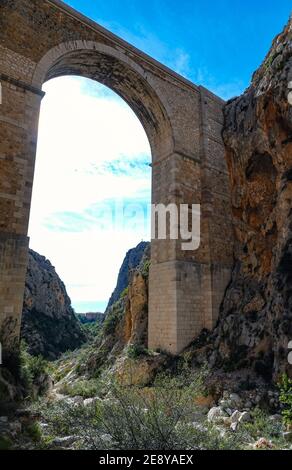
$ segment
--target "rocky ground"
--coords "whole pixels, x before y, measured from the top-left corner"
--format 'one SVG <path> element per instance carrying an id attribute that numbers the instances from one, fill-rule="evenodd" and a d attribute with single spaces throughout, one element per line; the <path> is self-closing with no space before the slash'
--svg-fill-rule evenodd
<path id="1" fill-rule="evenodd" d="M 139 263 L 129 274 L 129 285 L 120 295 L 119 299 L 108 310 L 106 320 L 95 332 L 95 336 L 80 348 L 62 355 L 60 359 L 46 363 L 25 353 L 22 366 L 29 381 L 25 400 L 19 405 L 6 403 L 0 410 L 0 448 L 23 449 L 122 449 L 141 448 L 166 449 L 179 448 L 212 449 L 292 449 L 292 431 L 282 418 L 283 406 L 280 402 L 278 387 L 251 368 L 243 368 L 239 370 L 215 369 L 206 361 L 205 346 L 202 354 L 198 341 L 178 357 L 147 350 L 147 325 L 149 250 L 147 245 Z M 164 436 L 172 436 L 171 442 Z M 161 386 L 160 377 L 164 377 Z M 158 423 L 158 430 L 153 423 Z"/>
<path id="2" fill-rule="evenodd" d="M 153 430 L 144 415 L 153 413 L 152 402 L 157 399 L 161 412 L 165 413 L 165 401 L 169 404 L 174 400 L 178 408 L 183 407 L 182 423 L 176 421 L 167 406 L 168 419 L 174 420 L 173 427 L 179 429 L 178 440 L 186 434 L 190 448 L 207 449 L 250 449 L 261 450 L 292 449 L 292 429 L 284 425 L 279 406 L 279 393 L 275 390 L 260 389 L 240 394 L 224 390 L 220 397 L 212 396 L 210 389 L 206 388 L 208 374 L 204 371 L 188 371 L 192 377 L 191 381 L 185 382 L 177 381 L 174 390 L 171 378 L 162 384 L 164 400 L 161 399 L 159 382 L 153 382 L 153 377 L 146 372 L 143 377 L 140 371 L 140 381 L 130 384 L 124 381 L 125 373 L 124 363 L 129 360 L 124 351 L 119 364 L 103 373 L 99 378 L 91 378 L 87 375 L 80 375 L 78 365 L 79 351 L 66 355 L 54 364 L 51 373 L 54 380 L 44 396 L 36 402 L 30 402 L 18 409 L 11 409 L 9 413 L 0 412 L 0 447 L 15 449 L 73 449 L 121 448 L 116 444 L 111 426 L 115 428 L 124 425 L 121 411 L 128 397 L 128 406 L 127 426 L 136 425 L 134 418 L 143 406 L 141 417 L 145 419 L 143 432 L 150 440 Z M 99 428 L 97 417 L 100 413 L 114 410 L 115 405 L 119 408 L 116 415 L 110 415 L 109 426 L 106 433 Z M 135 394 L 137 389 L 139 393 L 152 394 L 151 401 L 135 402 Z M 156 355 L 147 359 L 155 364 L 156 372 L 162 368 L 158 365 L 164 361 Z M 117 394 L 115 387 L 108 378 L 116 377 L 124 391 Z M 182 401 L 182 392 L 177 396 L 177 388 L 186 392 L 186 401 Z M 160 415 L 158 422 L 163 431 L 165 423 Z M 138 366 L 145 358 L 130 360 Z M 274 406 L 263 407 L 263 403 L 268 400 Z M 156 392 L 160 399 L 155 398 Z"/>

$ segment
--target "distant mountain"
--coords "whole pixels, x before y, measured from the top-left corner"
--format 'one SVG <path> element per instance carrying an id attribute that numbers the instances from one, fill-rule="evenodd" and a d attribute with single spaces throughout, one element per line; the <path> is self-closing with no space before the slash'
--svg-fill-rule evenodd
<path id="1" fill-rule="evenodd" d="M 105 315 L 104 313 L 98 312 L 89 312 L 87 313 L 78 313 L 76 314 L 81 323 L 92 323 L 97 322 L 101 323 L 104 321 Z"/>
<path id="2" fill-rule="evenodd" d="M 120 269 L 118 277 L 117 284 L 111 296 L 106 310 L 108 310 L 120 297 L 123 291 L 128 287 L 130 279 L 131 273 L 133 271 L 137 268 L 141 261 L 144 255 L 146 250 L 150 250 L 150 242 L 141 242 L 134 248 L 129 250 L 126 255 Z"/>
<path id="3" fill-rule="evenodd" d="M 62 353 L 68 350 L 73 350 L 79 347 L 86 341 L 86 337 L 82 330 L 81 325 L 76 317 L 64 284 L 56 272 L 49 260 L 32 250 L 29 250 L 29 260 L 26 278 L 22 320 L 21 336 L 27 344 L 29 352 L 34 355 L 42 355 L 48 359 L 54 360 Z"/>

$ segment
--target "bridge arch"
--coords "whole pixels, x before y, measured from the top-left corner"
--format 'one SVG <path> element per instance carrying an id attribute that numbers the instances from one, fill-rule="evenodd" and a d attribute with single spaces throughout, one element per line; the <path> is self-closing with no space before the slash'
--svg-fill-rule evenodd
<path id="1" fill-rule="evenodd" d="M 4 329 L 7 349 L 14 349 L 14 341 L 18 342 L 29 242 L 27 234 L 33 182 L 42 86 L 46 80 L 63 75 L 80 75 L 103 83 L 121 96 L 136 114 L 145 130 L 152 150 L 152 202 L 156 204 L 201 204 L 201 246 L 197 251 L 183 251 L 180 240 L 151 240 L 151 266 L 149 280 L 149 347 L 167 350 L 173 353 L 179 352 L 193 340 L 203 328 L 212 328 L 216 322 L 222 297 L 229 281 L 233 257 L 233 238 L 229 183 L 221 134 L 223 119 L 222 109 L 223 101 L 207 90 L 197 86 L 105 29 L 59 0 L 10 0 L 0 3 L 0 79 L 3 99 L 0 108 L 0 342 Z M 11 320 L 11 329 L 5 325 Z"/>
<path id="2" fill-rule="evenodd" d="M 174 142 L 171 123 L 161 98 L 151 84 L 146 72 L 141 66 L 123 52 L 104 44 L 92 41 L 79 40 L 65 42 L 49 50 L 42 58 L 36 66 L 32 80 L 32 86 L 41 89 L 43 84 L 50 79 L 67 75 L 76 75 L 92 79 L 109 87 L 125 100 L 141 122 L 148 137 L 152 153 L 153 162 L 173 152 Z"/>

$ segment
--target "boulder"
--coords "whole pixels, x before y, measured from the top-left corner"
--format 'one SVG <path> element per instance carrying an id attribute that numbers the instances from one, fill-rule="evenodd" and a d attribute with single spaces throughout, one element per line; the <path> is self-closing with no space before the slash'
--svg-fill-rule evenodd
<path id="1" fill-rule="evenodd" d="M 288 442 L 292 442 L 292 431 L 287 431 L 283 433 L 283 438 Z"/>
<path id="2" fill-rule="evenodd" d="M 214 407 L 210 409 L 208 414 L 207 416 L 208 422 L 212 423 L 216 423 L 223 422 L 223 418 L 224 418 L 228 417 L 227 413 L 224 411 L 222 407 Z"/>
<path id="3" fill-rule="evenodd" d="M 230 426 L 231 431 L 236 432 L 238 427 L 238 422 L 232 422 Z"/>
<path id="4" fill-rule="evenodd" d="M 68 447 L 75 443 L 79 438 L 78 436 L 68 436 L 64 437 L 58 437 L 54 439 L 51 443 L 52 446 L 55 447 Z"/>
<path id="5" fill-rule="evenodd" d="M 99 402 L 102 401 L 99 397 L 95 397 L 91 398 L 85 399 L 83 403 L 85 407 L 94 405 Z"/>
<path id="6" fill-rule="evenodd" d="M 243 423 L 252 422 L 252 419 L 250 413 L 246 411 L 245 411 L 241 413 L 238 419 L 239 424 L 240 423 Z"/>
<path id="7" fill-rule="evenodd" d="M 229 400 L 233 408 L 240 408 L 242 404 L 242 401 L 239 395 L 235 393 L 233 393 L 229 395 Z"/>
<path id="8" fill-rule="evenodd" d="M 235 410 L 231 416 L 231 422 L 234 423 L 238 423 L 239 419 L 241 416 L 241 412 L 237 410 L 236 411 Z"/>

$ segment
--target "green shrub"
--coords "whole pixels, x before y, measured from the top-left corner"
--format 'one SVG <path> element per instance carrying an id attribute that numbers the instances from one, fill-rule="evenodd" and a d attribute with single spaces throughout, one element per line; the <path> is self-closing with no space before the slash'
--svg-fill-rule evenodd
<path id="1" fill-rule="evenodd" d="M 72 371 L 72 364 L 70 361 L 69 363 L 60 368 L 58 368 L 57 364 L 55 364 L 55 368 L 52 372 L 52 375 L 54 382 L 58 382 L 65 378 L 68 373 Z"/>
<path id="2" fill-rule="evenodd" d="M 283 416 L 284 423 L 287 425 L 292 425 L 292 380 L 288 378 L 287 374 L 284 374 L 281 378 L 280 385 L 279 383 L 280 395 L 280 402 L 283 406 L 282 416 Z"/>
<path id="3" fill-rule="evenodd" d="M 29 437 L 32 441 L 36 443 L 41 441 L 42 439 L 42 432 L 39 423 L 35 422 L 27 425 L 24 430 L 25 435 Z"/>
<path id="4" fill-rule="evenodd" d="M 97 321 L 95 322 L 82 324 L 82 329 L 85 333 L 88 341 L 91 341 L 95 339 L 101 329 L 101 325 L 99 321 Z"/>
<path id="5" fill-rule="evenodd" d="M 132 359 L 137 359 L 142 356 L 149 355 L 149 350 L 144 346 L 140 344 L 132 344 L 130 345 L 129 345 L 126 351 L 128 357 Z"/>
<path id="6" fill-rule="evenodd" d="M 124 306 L 122 302 L 118 301 L 112 306 L 103 323 L 101 330 L 101 335 L 103 335 L 107 336 L 115 333 L 116 328 L 120 321 L 124 313 Z"/>
<path id="7" fill-rule="evenodd" d="M 145 260 L 142 267 L 141 272 L 144 278 L 148 278 L 149 276 L 149 272 L 151 264 L 151 261 L 149 260 Z"/>
<path id="8" fill-rule="evenodd" d="M 81 396 L 86 399 L 87 398 L 91 398 L 97 395 L 100 390 L 100 386 L 97 380 L 96 380 L 90 379 L 92 380 L 83 380 L 76 382 L 72 384 L 64 384 L 64 386 L 60 389 L 61 393 L 68 395 L 72 397 L 77 396 Z"/>
<path id="9" fill-rule="evenodd" d="M 268 414 L 263 410 L 257 407 L 251 411 L 252 422 L 242 423 L 241 428 L 242 433 L 250 436 L 256 440 L 262 437 L 268 439 L 280 439 L 282 435 L 282 426 L 281 422 L 277 421 L 271 421 Z"/>
<path id="10" fill-rule="evenodd" d="M 114 382 L 107 384 L 108 395 L 106 400 L 98 401 L 94 406 L 72 406 L 65 402 L 61 402 L 45 405 L 41 411 L 45 420 L 49 425 L 48 433 L 52 436 L 74 434 L 80 436 L 80 448 L 96 450 L 100 449 L 125 450 L 133 449 L 162 450 L 193 449 L 232 449 L 239 448 L 240 444 L 232 432 L 223 438 L 216 429 L 204 424 L 200 427 L 192 426 L 193 414 L 198 411 L 194 402 L 194 395 L 197 389 L 193 384 L 185 386 L 184 380 L 178 378 L 160 377 L 153 388 L 124 387 Z"/>
<path id="11" fill-rule="evenodd" d="M 120 295 L 120 299 L 124 299 L 128 294 L 129 291 L 129 287 L 126 287 L 122 292 Z"/>
<path id="12" fill-rule="evenodd" d="M 39 356 L 32 356 L 28 353 L 26 344 L 22 341 L 20 352 L 20 358 L 21 378 L 24 385 L 28 392 L 30 392 L 34 383 L 41 375 L 48 374 L 49 370 L 49 364 L 43 357 Z"/>
<path id="13" fill-rule="evenodd" d="M 114 333 L 117 325 L 117 317 L 113 314 L 109 314 L 111 315 L 108 315 L 104 323 L 103 327 L 103 331 L 105 335 L 109 335 Z"/>
<path id="14" fill-rule="evenodd" d="M 12 447 L 12 442 L 8 437 L 4 436 L 0 436 L 0 450 L 10 450 Z"/>
<path id="15" fill-rule="evenodd" d="M 165 384 L 151 389 L 130 388 L 112 384 L 111 391 L 113 402 L 102 404 L 97 411 L 97 424 L 109 438 L 111 445 L 117 449 L 181 449 L 190 447 L 196 432 L 193 427 L 189 425 L 187 418 L 193 410 L 188 389 L 178 389 L 175 382 L 168 381 L 166 389 Z"/>

